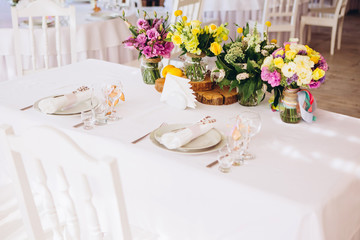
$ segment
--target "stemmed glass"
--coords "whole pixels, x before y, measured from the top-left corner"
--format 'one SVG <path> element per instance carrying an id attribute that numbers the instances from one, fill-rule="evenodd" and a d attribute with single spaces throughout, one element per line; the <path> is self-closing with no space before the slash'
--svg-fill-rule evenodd
<path id="1" fill-rule="evenodd" d="M 245 160 L 248 160 L 256 158 L 255 157 L 254 155 L 248 152 L 248 149 L 251 138 L 257 134 L 260 131 L 261 127 L 261 120 L 260 115 L 256 112 L 248 111 L 244 111 L 238 115 L 238 118 L 241 119 L 242 124 L 245 126 L 245 132 L 244 151 L 243 156 Z"/>
<path id="2" fill-rule="evenodd" d="M 244 161 L 244 157 L 243 155 L 245 148 L 245 141 L 247 137 L 246 125 L 242 122 L 242 119 L 238 116 L 236 116 L 235 119 L 231 117 L 230 124 L 231 129 L 227 137 L 227 144 L 231 152 L 231 153 L 234 160 L 233 166 L 238 166 L 243 165 Z"/>
<path id="3" fill-rule="evenodd" d="M 106 102 L 110 108 L 109 112 L 107 113 L 108 119 L 108 120 L 112 121 L 116 121 L 122 118 L 120 117 L 119 117 L 114 109 L 114 108 L 119 102 L 119 100 L 124 100 L 123 86 L 122 85 L 120 81 L 117 81 L 106 84 L 103 88 L 103 92 L 106 100 Z"/>

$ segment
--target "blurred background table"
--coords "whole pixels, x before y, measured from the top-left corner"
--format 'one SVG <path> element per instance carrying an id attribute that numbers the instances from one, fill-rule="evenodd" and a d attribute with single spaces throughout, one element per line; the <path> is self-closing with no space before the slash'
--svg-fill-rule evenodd
<path id="1" fill-rule="evenodd" d="M 76 6 L 77 26 L 77 56 L 79 61 L 90 58 L 100 59 L 116 63 L 124 63 L 134 60 L 137 56 L 137 52 L 123 47 L 121 43 L 131 34 L 124 22 L 119 18 L 94 17 L 90 15 L 92 12 L 92 8 L 90 2 L 79 2 L 71 3 Z M 16 76 L 15 58 L 14 54 L 12 36 L 12 28 L 10 4 L 5 0 L 0 0 L 0 81 L 8 80 Z M 24 33 L 23 52 L 25 64 L 30 64 L 30 47 L 27 42 L 29 37 Z M 70 63 L 70 48 L 69 43 L 62 43 L 66 45 L 63 47 L 65 55 L 69 55 L 65 64 Z M 136 18 L 135 9 L 127 12 L 128 18 L 136 23 Z M 54 51 L 54 62 L 55 60 L 55 46 L 50 47 L 50 51 Z"/>

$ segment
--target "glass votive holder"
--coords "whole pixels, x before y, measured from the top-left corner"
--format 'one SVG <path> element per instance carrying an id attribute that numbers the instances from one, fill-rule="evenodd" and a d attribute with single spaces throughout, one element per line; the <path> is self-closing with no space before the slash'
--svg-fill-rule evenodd
<path id="1" fill-rule="evenodd" d="M 218 153 L 218 159 L 217 159 L 219 163 L 219 170 L 224 173 L 229 173 L 234 160 L 232 155 L 227 146 L 226 146 L 222 148 L 221 148 Z"/>
<path id="2" fill-rule="evenodd" d="M 102 103 L 104 104 L 100 104 L 95 108 L 94 109 L 95 124 L 98 125 L 103 125 L 107 124 L 107 115 L 106 117 L 108 110 L 108 105 L 107 107 L 106 103 Z"/>
<path id="3" fill-rule="evenodd" d="M 93 129 L 95 124 L 94 113 L 92 109 L 91 111 L 81 112 L 81 119 L 84 124 L 84 127 L 83 128 L 87 130 Z"/>
<path id="4" fill-rule="evenodd" d="M 233 165 L 236 166 L 240 166 L 244 164 L 244 149 L 245 151 L 244 145 L 244 141 L 242 140 L 237 140 L 237 141 L 230 138 L 230 140 L 228 140 L 228 144 L 229 150 L 230 151 L 233 158 Z"/>

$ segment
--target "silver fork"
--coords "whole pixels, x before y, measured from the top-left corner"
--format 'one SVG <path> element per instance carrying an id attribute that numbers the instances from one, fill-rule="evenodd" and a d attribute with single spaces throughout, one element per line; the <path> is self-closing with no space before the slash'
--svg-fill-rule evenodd
<path id="1" fill-rule="evenodd" d="M 150 134 L 151 134 L 152 131 L 149 132 L 143 136 L 131 142 L 133 144 L 135 144 L 145 138 Z M 167 124 L 168 123 L 163 122 L 158 128 L 159 128 Z"/>

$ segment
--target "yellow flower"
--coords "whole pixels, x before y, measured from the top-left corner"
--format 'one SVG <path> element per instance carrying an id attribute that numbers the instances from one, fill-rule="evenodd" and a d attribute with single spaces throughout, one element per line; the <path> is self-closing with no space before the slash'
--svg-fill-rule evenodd
<path id="1" fill-rule="evenodd" d="M 243 28 L 239 27 L 238 29 L 237 27 L 237 31 L 239 34 L 243 33 Z"/>
<path id="2" fill-rule="evenodd" d="M 213 33 L 217 31 L 217 26 L 215 24 L 211 24 L 210 23 L 209 28 L 210 33 Z"/>
<path id="3" fill-rule="evenodd" d="M 196 28 L 200 27 L 201 23 L 199 20 L 193 20 L 190 22 L 192 27 L 195 28 Z"/>
<path id="4" fill-rule="evenodd" d="M 286 44 L 285 47 L 285 51 L 289 51 L 290 49 L 290 44 Z"/>
<path id="5" fill-rule="evenodd" d="M 266 21 L 265 24 L 267 27 L 271 27 L 271 22 L 270 21 Z"/>
<path id="6" fill-rule="evenodd" d="M 209 28 L 210 27 L 206 26 L 204 28 L 206 34 L 210 33 L 209 32 Z"/>
<path id="7" fill-rule="evenodd" d="M 223 38 L 224 41 L 227 41 L 228 40 L 228 36 L 226 35 L 224 35 Z"/>
<path id="8" fill-rule="evenodd" d="M 285 52 L 285 57 L 290 60 L 293 60 L 295 57 L 297 53 L 297 52 L 293 50 L 290 50 Z"/>
<path id="9" fill-rule="evenodd" d="M 316 81 L 322 78 L 323 76 L 324 78 L 325 72 L 325 71 L 321 69 L 317 68 L 313 71 L 312 76 L 312 78 Z"/>
<path id="10" fill-rule="evenodd" d="M 188 22 L 187 21 L 186 26 L 190 26 L 191 24 L 192 23 Z"/>
<path id="11" fill-rule="evenodd" d="M 210 47 L 210 51 L 214 53 L 215 55 L 219 55 L 221 53 L 222 49 L 221 45 L 219 43 L 215 42 L 213 42 Z"/>
<path id="12" fill-rule="evenodd" d="M 282 68 L 284 66 L 284 62 L 282 58 L 280 57 L 278 57 L 274 59 L 274 65 L 278 68 Z"/>
<path id="13" fill-rule="evenodd" d="M 271 43 L 276 44 L 277 44 L 277 40 L 276 39 L 272 39 L 271 42 Z"/>
<path id="14" fill-rule="evenodd" d="M 187 17 L 185 16 L 183 16 L 182 19 L 185 23 L 187 21 Z"/>
<path id="15" fill-rule="evenodd" d="M 198 28 L 194 28 L 193 30 L 192 28 L 192 33 L 193 35 L 197 35 L 200 31 Z"/>
<path id="16" fill-rule="evenodd" d="M 182 40 L 180 36 L 178 35 L 174 35 L 172 38 L 172 42 L 176 44 L 176 45 L 180 45 L 182 42 Z"/>
<path id="17" fill-rule="evenodd" d="M 183 42 L 185 43 L 185 46 L 186 50 L 190 51 L 192 53 L 196 53 L 197 49 L 196 51 L 198 44 L 199 46 L 199 42 L 197 38 L 198 37 L 193 37 L 189 40 L 191 41 L 187 41 Z"/>
<path id="18" fill-rule="evenodd" d="M 320 59 L 320 55 L 312 55 L 310 58 L 310 60 L 314 62 L 314 64 L 317 64 L 318 63 Z"/>
<path id="19" fill-rule="evenodd" d="M 306 50 L 308 55 L 311 55 L 313 51 L 313 49 L 312 49 L 307 45 L 305 45 Z"/>
<path id="20" fill-rule="evenodd" d="M 182 10 L 176 10 L 174 13 L 175 16 L 177 17 L 182 15 L 183 14 Z"/>

